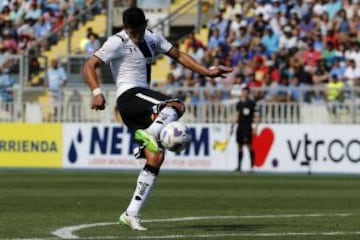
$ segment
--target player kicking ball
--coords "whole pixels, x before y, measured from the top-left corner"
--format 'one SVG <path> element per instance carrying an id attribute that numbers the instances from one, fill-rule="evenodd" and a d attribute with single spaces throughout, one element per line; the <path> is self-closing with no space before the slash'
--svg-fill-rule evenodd
<path id="1" fill-rule="evenodd" d="M 136 157 L 145 157 L 146 163 L 138 177 L 135 190 L 127 209 L 120 215 L 119 223 L 129 226 L 132 230 L 148 230 L 141 224 L 140 211 L 146 202 L 159 174 L 160 168 L 164 159 L 164 151 L 158 143 L 160 131 L 168 124 L 177 120 L 183 115 L 185 108 L 183 103 L 175 99 L 171 99 L 159 92 L 149 89 L 151 70 L 151 66 L 157 54 L 165 54 L 189 69 L 202 75 L 210 77 L 217 77 L 232 71 L 232 68 L 220 67 L 209 69 L 199 64 L 189 55 L 180 51 L 176 48 L 161 35 L 147 29 L 147 22 L 142 8 L 132 7 L 124 11 L 123 16 L 124 29 L 108 38 L 106 42 L 94 53 L 85 64 L 83 70 L 84 77 L 93 94 L 91 108 L 95 110 L 105 110 L 105 98 L 100 87 L 100 83 L 95 70 L 102 64 L 109 64 L 113 77 L 116 82 L 116 107 L 125 125 L 135 134 L 135 138 L 141 145 L 136 153 Z"/>

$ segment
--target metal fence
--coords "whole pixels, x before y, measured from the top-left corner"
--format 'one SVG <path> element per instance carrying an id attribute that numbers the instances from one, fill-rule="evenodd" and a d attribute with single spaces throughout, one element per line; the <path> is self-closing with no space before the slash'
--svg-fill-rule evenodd
<path id="1" fill-rule="evenodd" d="M 8 88 L 3 88 L 2 90 L 10 91 L 13 97 L 9 100 L 0 99 L 0 121 L 5 122 L 115 122 L 119 120 L 118 115 L 115 110 L 116 93 L 113 87 L 104 87 L 104 93 L 107 100 L 107 105 L 105 111 L 94 111 L 90 109 L 90 105 L 92 97 L 90 90 L 86 87 L 80 87 L 66 88 L 58 92 L 53 92 L 49 91 L 45 88 L 22 88 L 19 86 Z M 315 123 L 330 123 L 353 124 L 360 123 L 360 88 L 353 88 L 348 90 L 352 96 L 342 101 L 306 102 L 308 101 L 288 102 L 268 102 L 261 99 L 257 101 L 257 105 L 261 118 L 261 123 L 283 123 L 289 124 L 306 123 L 310 124 Z M 182 118 L 185 122 L 200 123 L 228 123 L 232 121 L 236 113 L 236 104 L 238 100 L 238 96 L 232 96 L 216 101 L 211 101 L 206 98 L 206 92 L 215 90 L 214 89 L 204 88 L 186 88 L 186 94 L 181 97 L 186 105 L 186 113 Z M 165 93 L 184 91 L 183 88 L 163 88 L 159 90 Z M 303 95 L 315 90 L 312 88 L 303 91 Z M 222 89 L 216 89 L 225 92 L 231 92 L 231 89 Z M 264 93 L 267 89 L 258 89 L 259 92 Z M 196 91 L 198 93 L 195 97 L 192 93 Z"/>

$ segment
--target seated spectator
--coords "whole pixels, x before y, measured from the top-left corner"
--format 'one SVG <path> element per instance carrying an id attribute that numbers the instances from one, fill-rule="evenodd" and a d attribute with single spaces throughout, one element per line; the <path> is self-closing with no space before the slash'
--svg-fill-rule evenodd
<path id="1" fill-rule="evenodd" d="M 290 102 L 299 102 L 304 100 L 305 89 L 304 88 L 305 85 L 302 83 L 300 81 L 296 75 L 294 75 L 290 80 L 288 88 L 288 97 L 287 101 Z"/>
<path id="2" fill-rule="evenodd" d="M 177 81 L 182 82 L 182 80 L 184 77 L 184 69 L 178 64 L 176 63 L 178 62 L 172 61 L 170 65 L 170 74 L 171 72 L 174 77 L 176 82 Z"/>
<path id="3" fill-rule="evenodd" d="M 317 51 L 314 47 L 314 43 L 312 39 L 308 39 L 307 44 L 308 48 L 303 52 L 301 56 L 301 60 L 304 65 L 306 69 L 306 70 L 311 72 L 315 70 L 316 65 L 317 61 L 321 58 L 321 52 Z"/>
<path id="4" fill-rule="evenodd" d="M 100 42 L 97 35 L 94 33 L 90 33 L 88 36 L 89 40 L 85 46 L 85 51 L 88 56 L 94 55 L 93 54 L 100 46 Z"/>
<path id="5" fill-rule="evenodd" d="M 327 83 L 329 79 L 329 75 L 328 70 L 325 63 L 324 59 L 319 59 L 317 62 L 315 69 L 312 73 L 312 77 L 314 84 L 316 84 Z"/>
<path id="6" fill-rule="evenodd" d="M 292 32 L 292 28 L 288 25 L 284 27 L 284 34 L 280 36 L 279 43 L 279 47 L 280 49 L 284 49 L 288 51 L 292 48 L 296 47 L 298 44 L 298 40 L 297 36 L 294 36 Z"/>
<path id="7" fill-rule="evenodd" d="M 325 59 L 325 60 L 327 67 L 331 67 L 336 57 L 336 51 L 334 47 L 332 42 L 327 42 L 326 45 L 325 49 L 323 50 L 321 54 L 323 59 Z"/>
<path id="8" fill-rule="evenodd" d="M 220 35 L 219 29 L 215 28 L 216 29 L 213 29 L 212 33 L 209 39 L 208 45 L 208 49 L 211 50 L 215 51 L 220 45 L 221 44 L 225 43 L 226 41 L 224 36 Z"/>
<path id="9" fill-rule="evenodd" d="M 52 27 L 50 22 L 45 20 L 46 19 L 42 16 L 40 17 L 39 17 L 38 21 L 34 24 L 33 29 L 34 27 L 35 36 L 38 38 L 43 38 L 47 36 L 51 31 L 51 29 Z"/>
<path id="10" fill-rule="evenodd" d="M 24 14 L 24 10 L 22 6 L 18 1 L 14 1 L 12 5 L 12 7 L 10 15 L 10 20 L 14 22 L 17 25 L 19 25 L 22 21 Z"/>
<path id="11" fill-rule="evenodd" d="M 26 19 L 31 19 L 35 20 L 35 21 L 39 19 L 42 14 L 41 9 L 40 9 L 38 4 L 35 2 L 34 1 L 31 5 L 30 9 L 27 11 L 24 17 Z"/>
<path id="12" fill-rule="evenodd" d="M 189 53 L 190 50 L 193 50 L 193 52 L 195 47 L 196 49 L 196 50 L 200 48 L 204 49 L 205 47 L 201 40 L 196 38 L 195 32 L 192 32 L 186 37 L 185 42 L 185 52 L 188 53 Z"/>
<path id="13" fill-rule="evenodd" d="M 337 79 L 342 80 L 345 74 L 345 66 L 343 66 L 340 64 L 340 60 L 339 59 L 335 59 L 332 66 L 331 67 L 329 74 L 331 76 L 337 75 Z"/>
<path id="14" fill-rule="evenodd" d="M 275 35 L 273 31 L 270 27 L 267 27 L 265 31 L 264 37 L 263 35 L 261 42 L 265 47 L 267 49 L 273 54 L 276 54 L 279 50 L 279 37 L 276 33 Z"/>
<path id="15" fill-rule="evenodd" d="M 354 59 L 349 59 L 351 60 L 348 60 L 345 68 L 344 75 L 344 81 L 347 85 L 352 86 L 354 85 L 354 82 L 356 82 L 356 79 L 360 78 L 360 68 L 357 68 L 356 63 Z"/>

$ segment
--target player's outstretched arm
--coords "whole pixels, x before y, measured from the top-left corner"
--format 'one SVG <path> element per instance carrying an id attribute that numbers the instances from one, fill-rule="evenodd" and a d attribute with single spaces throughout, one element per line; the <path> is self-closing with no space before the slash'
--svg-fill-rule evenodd
<path id="1" fill-rule="evenodd" d="M 234 71 L 233 70 L 232 68 L 222 66 L 216 67 L 209 69 L 205 67 L 200 64 L 193 58 L 189 55 L 185 53 L 174 47 L 173 47 L 168 54 L 169 56 L 177 61 L 185 67 L 193 71 L 205 76 L 212 77 L 225 77 L 224 74 Z"/>
<path id="2" fill-rule="evenodd" d="M 85 80 L 85 81 L 90 88 L 93 94 L 93 98 L 91 104 L 91 109 L 100 110 L 104 110 L 105 108 L 105 104 L 106 102 L 103 94 L 100 88 L 100 83 L 98 77 L 96 73 L 96 68 L 100 66 L 102 62 L 98 57 L 92 56 L 84 65 L 83 69 L 83 73 Z"/>

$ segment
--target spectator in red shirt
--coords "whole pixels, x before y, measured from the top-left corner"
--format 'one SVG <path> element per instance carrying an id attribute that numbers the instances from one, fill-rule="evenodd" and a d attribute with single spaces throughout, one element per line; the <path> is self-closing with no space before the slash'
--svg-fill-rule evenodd
<path id="1" fill-rule="evenodd" d="M 314 49 L 314 43 L 312 39 L 308 39 L 310 40 L 307 40 L 307 44 L 308 48 L 302 53 L 302 58 L 301 60 L 308 71 L 313 71 L 315 67 L 317 62 L 321 57 L 321 52 L 317 50 Z"/>

